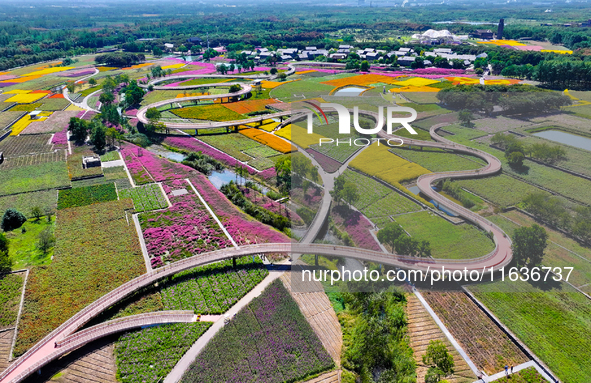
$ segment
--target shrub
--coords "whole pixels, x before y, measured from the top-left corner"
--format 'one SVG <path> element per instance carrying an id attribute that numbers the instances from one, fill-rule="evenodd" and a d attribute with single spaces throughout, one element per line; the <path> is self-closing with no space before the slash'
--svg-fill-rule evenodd
<path id="1" fill-rule="evenodd" d="M 10 231 L 21 227 L 24 222 L 26 222 L 26 217 L 20 212 L 15 209 L 9 209 L 4 213 L 1 224 L 1 228 L 5 231 Z"/>

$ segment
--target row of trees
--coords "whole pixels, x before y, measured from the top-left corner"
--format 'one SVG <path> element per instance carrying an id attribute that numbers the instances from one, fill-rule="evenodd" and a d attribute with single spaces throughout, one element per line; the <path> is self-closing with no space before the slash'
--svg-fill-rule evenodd
<path id="1" fill-rule="evenodd" d="M 145 57 L 143 54 L 139 54 L 126 52 L 114 52 L 101 55 L 95 56 L 95 62 L 100 65 L 101 63 L 107 66 L 122 67 L 127 67 L 141 63 L 145 61 Z"/>
<path id="2" fill-rule="evenodd" d="M 431 257 L 431 246 L 429 241 L 424 240 L 420 241 L 408 236 L 401 226 L 395 222 L 389 222 L 377 233 L 378 240 L 383 243 L 390 245 L 394 253 L 394 251 L 398 254 L 403 255 L 425 257 Z"/>
<path id="3" fill-rule="evenodd" d="M 504 134 L 498 131 L 491 139 L 491 143 L 505 150 L 505 155 L 511 162 L 516 160 L 516 156 L 521 158 L 520 162 L 515 163 L 516 166 L 521 166 L 523 161 L 523 156 L 528 156 L 534 159 L 542 161 L 550 164 L 554 164 L 567 159 L 567 154 L 564 148 L 559 145 L 550 145 L 546 143 L 537 143 L 530 145 L 526 145 L 513 134 Z M 519 153 L 522 155 L 517 155 L 513 153 Z"/>

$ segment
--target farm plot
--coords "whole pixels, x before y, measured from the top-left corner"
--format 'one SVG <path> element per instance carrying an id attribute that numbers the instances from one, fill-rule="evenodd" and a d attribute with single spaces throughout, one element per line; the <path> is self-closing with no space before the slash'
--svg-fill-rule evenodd
<path id="1" fill-rule="evenodd" d="M 289 82 L 277 87 L 273 88 L 270 93 L 270 97 L 286 101 L 294 101 L 294 94 L 299 96 L 304 95 L 308 98 L 324 95 L 328 95 L 335 87 L 335 86 L 323 84 L 318 81 L 314 81 L 314 79 L 305 79 L 307 80 Z"/>
<path id="2" fill-rule="evenodd" d="M 329 173 L 334 173 L 340 168 L 342 164 L 334 159 L 316 151 L 309 147 L 309 148 L 305 149 L 318 163 L 323 170 Z"/>
<path id="3" fill-rule="evenodd" d="M 423 296 L 454 337 L 462 346 L 479 369 L 483 370 L 490 375 L 502 371 L 505 365 L 518 365 L 529 360 L 521 351 L 495 323 L 483 312 L 463 292 L 449 291 L 451 292 L 425 291 Z"/>
<path id="4" fill-rule="evenodd" d="M 45 121 L 51 114 L 51 112 L 41 112 L 38 118 L 34 120 L 32 118 L 30 115 L 25 115 L 19 120 L 11 126 L 12 132 L 9 134 L 13 136 L 19 135 L 22 131 L 26 129 L 31 122 L 36 121 Z"/>
<path id="5" fill-rule="evenodd" d="M 32 217 L 31 211 L 33 207 L 40 207 L 43 212 L 50 211 L 55 211 L 57 204 L 57 190 L 44 190 L 46 191 L 41 191 L 9 195 L 0 197 L 0 216 L 2 216 L 7 209 L 14 208 L 23 213 L 27 217 Z"/>
<path id="6" fill-rule="evenodd" d="M 325 137 L 315 133 L 309 134 L 308 135 L 307 130 L 297 125 L 289 124 L 276 132 L 276 135 L 285 138 L 290 141 L 303 148 L 303 149 L 307 149 L 310 145 L 317 144 L 320 138 L 324 138 Z"/>
<path id="7" fill-rule="evenodd" d="M 46 153 L 52 151 L 52 146 L 48 143 L 52 135 L 46 134 L 38 134 L 40 135 L 20 136 L 18 137 L 14 136 L 10 136 L 0 142 L 0 149 L 4 154 L 4 156 L 8 158 L 38 153 Z"/>
<path id="8" fill-rule="evenodd" d="M 8 169 L 0 171 L 0 195 L 5 195 L 57 188 L 69 186 L 70 182 L 67 173 L 66 163 L 62 161 L 51 162 Z"/>
<path id="9" fill-rule="evenodd" d="M 296 150 L 296 148 L 288 142 L 276 136 L 253 128 L 248 129 L 240 130 L 239 133 L 242 134 L 275 150 L 282 153 L 289 153 Z"/>
<path id="10" fill-rule="evenodd" d="M 506 175 L 499 175 L 495 176 L 478 179 L 471 179 L 455 181 L 462 187 L 501 207 L 507 207 L 517 205 L 527 195 L 531 193 L 547 193 L 536 187 L 514 178 Z"/>
<path id="11" fill-rule="evenodd" d="M 296 303 L 279 280 L 275 280 L 260 296 L 255 298 L 232 319 L 229 324 L 223 327 L 205 347 L 180 381 L 186 383 L 192 382 L 213 383 L 230 380 L 234 377 L 241 381 L 273 381 L 280 382 L 305 380 L 306 377 L 332 368 L 334 363 L 300 311 Z M 293 353 L 297 349 L 297 356 Z"/>
<path id="12" fill-rule="evenodd" d="M 469 290 L 500 319 L 502 323 L 506 326 L 540 358 L 546 363 L 559 379 L 566 382 L 582 383 L 591 381 L 591 366 L 587 362 L 591 356 L 591 339 L 588 335 L 591 330 L 591 307 L 587 298 L 566 284 L 554 281 L 533 283 L 519 281 L 513 282 L 507 280 L 470 286 Z"/>
<path id="13" fill-rule="evenodd" d="M 254 112 L 258 112 L 267 110 L 266 105 L 278 102 L 274 99 L 255 99 L 253 100 L 247 100 L 236 102 L 223 104 L 224 107 L 231 110 L 236 113 L 241 114 L 246 114 Z"/>
<path id="14" fill-rule="evenodd" d="M 323 143 L 322 145 L 318 144 L 314 144 L 309 146 L 309 148 L 314 150 L 327 156 L 341 163 L 343 163 L 351 156 L 363 147 L 352 145 L 347 145 L 331 143 Z"/>
<path id="15" fill-rule="evenodd" d="M 43 100 L 42 104 L 39 109 L 39 110 L 46 111 L 61 111 L 63 110 L 70 105 L 70 101 L 63 98 L 48 98 L 44 100 Z"/>
<path id="16" fill-rule="evenodd" d="M 84 145 L 85 146 L 73 146 L 72 154 L 67 157 L 68 174 L 71 179 L 74 180 L 97 177 L 102 175 L 103 173 L 102 167 L 92 167 L 84 168 L 82 163 L 83 157 L 87 156 L 94 155 L 94 153 L 88 146 Z"/>
<path id="17" fill-rule="evenodd" d="M 31 165 L 46 163 L 50 162 L 65 161 L 66 159 L 66 151 L 58 150 L 54 152 L 42 153 L 9 158 L 4 163 L 0 165 L 1 170 L 12 168 Z"/>
<path id="18" fill-rule="evenodd" d="M 113 183 L 97 185 L 61 190 L 59 192 L 57 209 L 63 209 L 90 205 L 95 203 L 111 201 L 117 200 L 117 192 Z"/>
<path id="19" fill-rule="evenodd" d="M 248 256 L 237 260 L 237 269 L 233 268 L 232 261 L 225 261 L 177 274 L 161 289 L 161 293 L 164 310 L 192 310 L 200 314 L 220 314 L 224 313 L 265 278 L 269 273 L 258 257 L 256 262 L 251 262 Z"/>
<path id="20" fill-rule="evenodd" d="M 519 128 L 523 128 L 532 125 L 532 122 L 526 120 L 514 119 L 501 116 L 498 116 L 494 118 L 488 118 L 478 119 L 473 121 L 476 129 L 492 134 L 509 130 L 515 130 Z"/>
<path id="21" fill-rule="evenodd" d="M 154 184 L 151 184 L 133 188 L 118 190 L 120 198 L 132 198 L 135 207 L 135 211 L 139 213 L 151 210 L 163 209 L 168 206 L 168 204 L 159 185 Z"/>
<path id="22" fill-rule="evenodd" d="M 461 170 L 468 170 L 477 169 L 486 166 L 484 162 L 476 157 L 465 155 L 460 155 L 435 149 L 412 150 L 406 149 L 393 148 L 389 151 L 403 158 L 418 164 L 434 172 L 452 171 Z"/>
<path id="23" fill-rule="evenodd" d="M 177 323 L 147 328 L 122 335 L 116 343 L 115 354 L 118 376 L 123 383 L 131 383 L 156 382 L 165 378 L 185 353 L 202 334 L 212 325 L 208 322 L 197 322 L 195 323 Z"/>
<path id="24" fill-rule="evenodd" d="M 79 111 L 57 111 L 52 114 L 47 120 L 41 122 L 35 121 L 29 124 L 27 128 L 20 134 L 23 135 L 47 133 L 55 133 L 61 131 L 64 127 L 68 126 L 70 118 L 78 116 Z"/>
<path id="25" fill-rule="evenodd" d="M 16 321 L 20 302 L 21 292 L 23 287 L 24 273 L 19 273 L 15 274 L 4 274 L 0 279 L 0 331 L 10 327 L 13 327 Z"/>
<path id="26" fill-rule="evenodd" d="M 404 90 L 404 96 L 412 102 L 419 104 L 434 104 L 439 102 L 436 96 L 438 90 L 434 90 L 434 88 L 428 87 L 418 88 L 410 87 L 406 89 L 397 90 L 399 89 L 393 89 L 394 92 Z"/>
<path id="27" fill-rule="evenodd" d="M 476 258 L 485 255 L 494 250 L 494 242 L 489 238 L 480 230 L 469 224 L 454 225 L 439 216 L 427 211 L 415 213 L 397 216 L 393 219 L 400 224 L 414 239 L 430 241 L 431 245 L 433 258 L 452 259 L 467 259 Z"/>
<path id="28" fill-rule="evenodd" d="M 378 223 L 373 219 L 421 210 L 420 206 L 397 192 L 368 177 L 351 170 L 346 170 L 343 174 L 346 180 L 354 183 L 357 187 L 361 198 L 353 205 L 376 224 Z"/>
<path id="29" fill-rule="evenodd" d="M 145 106 L 157 102 L 175 98 L 179 92 L 178 90 L 156 90 L 151 92 L 146 93 L 141 102 L 141 106 Z M 99 89 L 94 89 L 97 90 Z"/>
<path id="30" fill-rule="evenodd" d="M 232 244 L 195 195 L 190 186 L 185 180 L 173 180 L 163 186 L 172 204 L 170 208 L 164 211 L 147 212 L 139 215 L 139 219 L 146 243 L 147 249 L 152 261 L 152 266 L 160 266 L 165 261 L 174 261 L 198 254 L 232 246 Z M 175 190 L 187 190 L 186 194 L 174 196 L 171 192 Z"/>
<path id="31" fill-rule="evenodd" d="M 235 158 L 240 161 L 248 161 L 253 159 L 251 157 L 243 153 L 244 152 L 261 146 L 259 143 L 241 134 L 229 133 L 231 134 L 224 134 L 205 136 L 200 136 L 199 139 L 204 142 Z"/>
<path id="32" fill-rule="evenodd" d="M 125 211 L 133 208 L 131 200 L 120 200 L 67 209 L 58 210 L 56 220 L 58 224 L 55 231 L 56 242 L 53 261 L 50 266 L 32 269 L 28 283 L 24 309 L 19 327 L 15 354 L 20 355 L 47 334 L 84 307 L 110 291 L 131 279 L 145 272 L 145 266 L 135 228 L 127 222 Z"/>
<path id="33" fill-rule="evenodd" d="M 24 111 L 16 111 L 8 110 L 10 111 L 1 112 L 0 115 L 0 131 L 4 130 L 7 126 L 21 118 L 25 113 Z"/>
<path id="34" fill-rule="evenodd" d="M 171 112 L 179 117 L 186 119 L 197 120 L 220 121 L 229 121 L 245 119 L 246 117 L 231 110 L 220 104 L 211 104 L 213 105 L 192 106 L 175 109 L 171 109 L 170 112 Z"/>
<path id="35" fill-rule="evenodd" d="M 559 162 L 555 165 L 586 175 L 591 176 L 591 170 L 589 166 L 591 162 L 591 152 L 586 150 L 573 147 L 568 145 L 564 145 L 556 142 L 543 139 L 539 137 L 526 137 L 519 140 L 528 145 L 544 143 L 554 146 L 558 146 L 565 150 L 567 159 Z"/>

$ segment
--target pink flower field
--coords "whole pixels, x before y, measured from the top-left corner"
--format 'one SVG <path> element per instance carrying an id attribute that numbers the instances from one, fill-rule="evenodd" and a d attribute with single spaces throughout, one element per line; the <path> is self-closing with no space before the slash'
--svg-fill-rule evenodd
<path id="1" fill-rule="evenodd" d="M 245 197 L 257 205 L 276 214 L 285 216 L 289 219 L 293 225 L 299 226 L 304 224 L 304 221 L 294 212 L 289 209 L 283 205 L 262 194 L 255 190 L 249 188 L 243 187 L 239 187 L 242 191 Z"/>
<path id="2" fill-rule="evenodd" d="M 370 250 L 380 251 L 381 249 L 378 244 L 369 231 L 374 229 L 373 225 L 360 212 L 349 209 L 349 207 L 343 204 L 339 205 L 334 205 L 331 209 L 331 216 L 337 226 L 342 230 L 346 231 L 351 237 L 355 243 L 356 247 L 364 248 Z"/>

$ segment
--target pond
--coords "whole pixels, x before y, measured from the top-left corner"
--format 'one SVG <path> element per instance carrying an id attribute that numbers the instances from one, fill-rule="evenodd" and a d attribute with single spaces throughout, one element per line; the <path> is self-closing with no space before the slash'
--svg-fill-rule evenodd
<path id="1" fill-rule="evenodd" d="M 557 130 L 546 130 L 540 132 L 532 133 L 532 135 L 543 138 L 549 140 L 586 150 L 591 151 L 591 139 L 573 134 Z"/>
<path id="2" fill-rule="evenodd" d="M 236 173 L 233 171 L 228 169 L 224 169 L 221 171 L 215 171 L 210 174 L 208 178 L 213 185 L 219 190 L 223 184 L 227 184 L 231 181 L 236 182 Z M 269 190 L 269 189 L 257 183 L 255 183 L 262 191 L 265 195 Z"/>
<path id="3" fill-rule="evenodd" d="M 440 204 L 433 200 L 429 200 L 429 202 L 433 204 L 437 209 L 452 217 L 457 217 L 457 214 L 454 213 L 448 210 L 444 207 L 439 205 Z M 413 193 L 413 194 L 418 195 L 420 192 L 418 186 L 413 186 L 407 189 Z M 433 187 L 432 186 L 433 190 L 438 191 L 437 188 Z"/>
<path id="4" fill-rule="evenodd" d="M 160 145 L 152 145 L 146 149 L 150 150 L 149 151 L 158 155 L 169 159 L 176 162 L 181 162 L 187 157 L 181 153 L 179 153 L 171 151 Z"/>
<path id="5" fill-rule="evenodd" d="M 336 92 L 331 96 L 356 96 L 360 95 L 363 91 L 367 90 L 366 88 L 354 87 L 348 87 L 341 89 Z"/>

